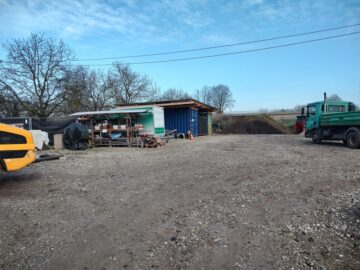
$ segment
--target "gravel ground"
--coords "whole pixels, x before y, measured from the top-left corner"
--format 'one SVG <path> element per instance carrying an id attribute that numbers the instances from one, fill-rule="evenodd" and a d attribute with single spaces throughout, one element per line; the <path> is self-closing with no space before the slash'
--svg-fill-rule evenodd
<path id="1" fill-rule="evenodd" d="M 229 135 L 203 137 L 193 142 L 185 141 L 172 141 L 164 147 L 155 149 L 100 148 L 79 152 L 64 151 L 65 159 L 35 164 L 16 173 L 0 174 L 0 269 L 360 269 L 360 177 L 359 164 L 360 150 L 351 150 L 338 143 L 315 145 L 301 136 L 289 135 Z"/>

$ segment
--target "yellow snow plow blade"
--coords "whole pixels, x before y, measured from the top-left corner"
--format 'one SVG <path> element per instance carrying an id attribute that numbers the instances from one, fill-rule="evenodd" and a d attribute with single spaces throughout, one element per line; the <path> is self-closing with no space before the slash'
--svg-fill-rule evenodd
<path id="1" fill-rule="evenodd" d="M 28 165 L 32 163 L 36 160 L 36 156 L 35 145 L 31 134 L 29 131 L 19 128 L 3 124 L 0 124 L 0 170 L 9 171 L 14 171 L 19 170 Z"/>

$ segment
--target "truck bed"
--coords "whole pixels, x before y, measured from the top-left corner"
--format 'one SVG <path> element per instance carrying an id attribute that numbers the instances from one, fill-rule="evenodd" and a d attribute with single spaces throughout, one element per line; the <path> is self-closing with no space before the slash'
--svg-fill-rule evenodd
<path id="1" fill-rule="evenodd" d="M 333 113 L 323 114 L 320 119 L 320 126 L 325 126 L 323 127 L 330 126 L 360 126 L 360 111 L 354 111 L 352 112 L 347 112 Z"/>

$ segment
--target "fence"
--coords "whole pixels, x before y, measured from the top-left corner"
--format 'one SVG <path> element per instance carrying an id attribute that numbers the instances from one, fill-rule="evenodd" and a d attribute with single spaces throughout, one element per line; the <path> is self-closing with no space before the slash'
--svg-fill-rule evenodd
<path id="1" fill-rule="evenodd" d="M 53 144 L 53 140 L 54 134 L 62 133 L 64 128 L 70 124 L 76 121 L 76 117 L 70 117 L 48 118 L 24 117 L 9 117 L 5 118 L 0 118 L 0 123 L 16 126 L 28 130 L 41 130 L 47 132 L 49 136 L 50 144 Z"/>

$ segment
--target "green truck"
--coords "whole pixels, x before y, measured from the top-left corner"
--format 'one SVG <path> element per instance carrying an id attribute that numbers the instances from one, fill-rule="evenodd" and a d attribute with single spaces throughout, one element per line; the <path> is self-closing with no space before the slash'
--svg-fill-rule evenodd
<path id="1" fill-rule="evenodd" d="M 307 105 L 307 110 L 305 128 L 305 137 L 312 138 L 313 143 L 321 143 L 322 140 L 341 140 L 350 148 L 360 148 L 360 111 L 356 111 L 356 107 L 352 102 L 338 101 L 326 101 L 326 94 L 324 94 L 324 101 L 315 102 Z"/>

